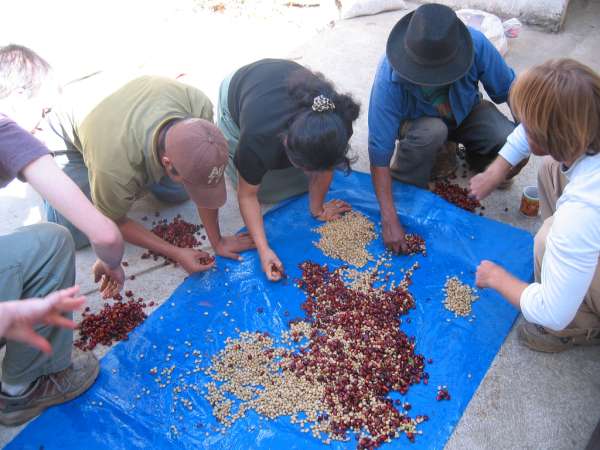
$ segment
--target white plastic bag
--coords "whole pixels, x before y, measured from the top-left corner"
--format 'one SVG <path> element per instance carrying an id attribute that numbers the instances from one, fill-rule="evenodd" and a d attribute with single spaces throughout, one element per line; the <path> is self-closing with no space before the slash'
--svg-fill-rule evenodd
<path id="1" fill-rule="evenodd" d="M 509 38 L 514 38 L 518 37 L 522 27 L 522 23 L 516 18 L 512 18 L 503 22 L 503 26 L 505 35 Z"/>
<path id="2" fill-rule="evenodd" d="M 406 7 L 404 0 L 339 0 L 338 3 L 340 11 L 340 17 L 343 19 L 348 19 L 359 16 L 374 15 L 386 11 L 405 9 Z"/>
<path id="3" fill-rule="evenodd" d="M 508 52 L 508 42 L 505 33 L 502 21 L 496 16 L 481 10 L 467 9 L 462 9 L 456 12 L 457 16 L 467 25 L 480 31 L 489 39 L 503 57 Z"/>

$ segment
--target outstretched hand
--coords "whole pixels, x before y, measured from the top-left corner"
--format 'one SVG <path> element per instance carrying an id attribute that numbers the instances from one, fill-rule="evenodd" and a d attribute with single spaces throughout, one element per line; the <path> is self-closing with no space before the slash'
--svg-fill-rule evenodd
<path id="1" fill-rule="evenodd" d="M 94 282 L 96 283 L 100 282 L 100 292 L 103 299 L 111 298 L 120 292 L 124 285 L 125 277 L 124 271 L 120 264 L 117 268 L 112 269 L 105 263 L 101 260 L 97 260 L 92 269 L 94 277 Z"/>
<path id="2" fill-rule="evenodd" d="M 324 204 L 321 212 L 316 217 L 317 219 L 325 221 L 330 221 L 338 219 L 345 213 L 351 211 L 352 207 L 346 202 L 342 200 L 334 199 Z"/>
<path id="3" fill-rule="evenodd" d="M 384 220 L 382 223 L 382 230 L 384 246 L 396 254 L 408 254 L 408 245 L 405 238 L 405 231 L 399 220 L 388 222 Z"/>
<path id="4" fill-rule="evenodd" d="M 255 245 L 253 240 L 249 233 L 244 232 L 231 236 L 226 236 L 221 238 L 215 248 L 215 253 L 226 258 L 237 260 L 241 260 L 240 252 L 255 248 Z"/>
<path id="5" fill-rule="evenodd" d="M 72 320 L 66 318 L 62 314 L 66 312 L 70 312 L 81 308 L 85 301 L 85 297 L 79 294 L 79 286 L 72 287 L 52 293 L 44 298 L 38 298 L 5 302 L 0 305 L 0 335 L 9 339 L 26 343 L 48 354 L 52 353 L 51 345 L 46 339 L 34 331 L 34 325 L 44 324 L 73 329 L 77 326 Z"/>
<path id="6" fill-rule="evenodd" d="M 177 252 L 176 261 L 180 266 L 190 274 L 198 272 L 203 272 L 209 270 L 215 266 L 215 259 L 206 252 L 204 251 L 191 248 L 178 248 Z"/>
<path id="7" fill-rule="evenodd" d="M 281 280 L 284 274 L 284 269 L 283 265 L 275 253 L 269 248 L 267 250 L 260 254 L 261 265 L 266 276 L 270 281 L 277 281 Z"/>

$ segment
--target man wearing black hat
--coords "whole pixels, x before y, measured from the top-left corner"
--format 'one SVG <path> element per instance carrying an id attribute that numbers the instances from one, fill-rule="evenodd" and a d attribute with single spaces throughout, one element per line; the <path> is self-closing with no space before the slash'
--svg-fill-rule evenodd
<path id="1" fill-rule="evenodd" d="M 393 28 L 388 39 L 386 53 L 379 65 L 372 88 L 369 109 L 369 155 L 374 186 L 381 208 L 384 244 L 396 252 L 405 251 L 404 231 L 398 219 L 391 191 L 391 176 L 406 183 L 426 188 L 431 177 L 436 158 L 448 140 L 464 144 L 466 151 L 466 159 L 473 171 L 482 171 L 496 156 L 515 126 L 489 101 L 483 99 L 478 87 L 480 81 L 491 99 L 498 104 L 506 102 L 515 75 L 489 40 L 479 31 L 466 27 L 458 18 L 452 9 L 440 4 L 425 4 L 401 19 Z M 392 161 L 397 139 L 399 143 L 395 157 Z"/>

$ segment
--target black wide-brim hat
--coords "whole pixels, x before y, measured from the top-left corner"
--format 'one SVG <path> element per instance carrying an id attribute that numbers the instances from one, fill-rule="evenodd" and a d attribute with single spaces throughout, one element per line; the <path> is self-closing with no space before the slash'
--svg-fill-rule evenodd
<path id="1" fill-rule="evenodd" d="M 392 66 L 399 76 L 414 84 L 426 86 L 437 86 L 449 84 L 463 77 L 469 70 L 473 62 L 474 54 L 472 38 L 468 29 L 451 8 L 438 4 L 425 4 L 403 17 L 393 28 L 389 35 L 386 47 L 386 54 Z"/>

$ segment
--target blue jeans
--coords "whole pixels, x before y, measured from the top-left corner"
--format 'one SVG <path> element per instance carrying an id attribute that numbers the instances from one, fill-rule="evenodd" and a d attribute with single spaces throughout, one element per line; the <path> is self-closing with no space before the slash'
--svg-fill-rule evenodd
<path id="1" fill-rule="evenodd" d="M 68 161 L 63 170 L 75 183 L 80 188 L 87 198 L 91 200 L 91 196 L 88 175 L 88 170 L 84 162 L 82 155 L 76 150 L 69 150 L 66 154 Z M 151 184 L 148 188 L 160 201 L 173 204 L 178 204 L 190 199 L 182 185 L 173 181 L 167 176 L 163 176 L 158 183 Z M 73 237 L 76 249 L 80 249 L 90 245 L 89 239 L 46 201 L 44 201 L 44 205 L 47 221 L 62 225 L 68 229 Z"/>

